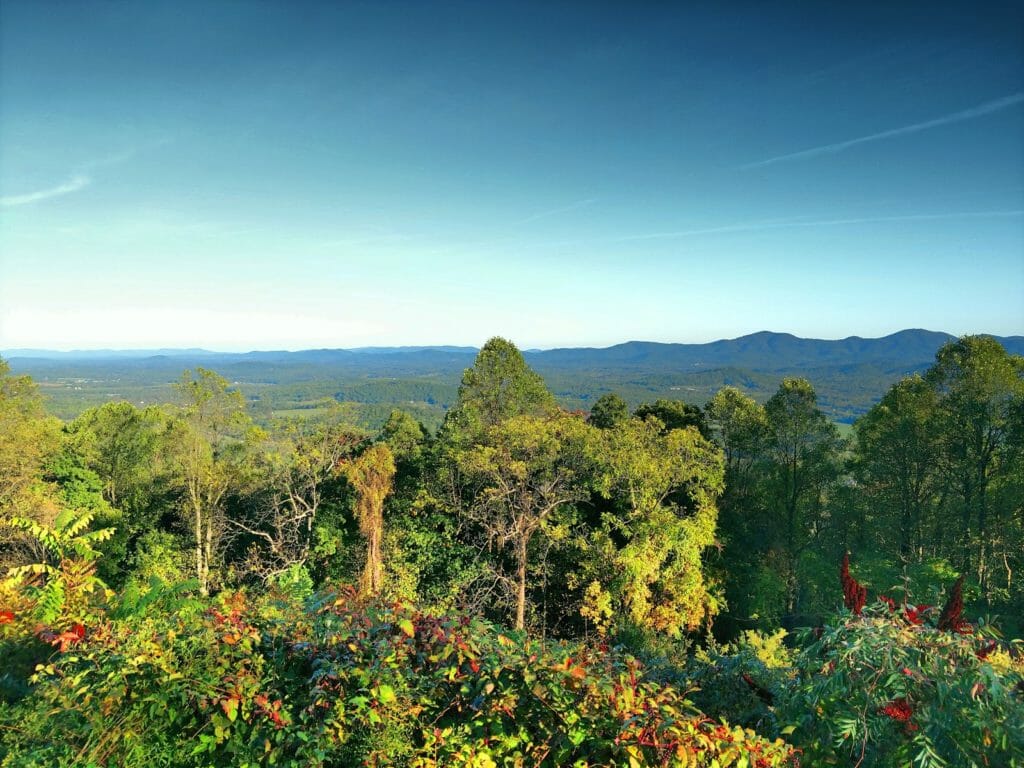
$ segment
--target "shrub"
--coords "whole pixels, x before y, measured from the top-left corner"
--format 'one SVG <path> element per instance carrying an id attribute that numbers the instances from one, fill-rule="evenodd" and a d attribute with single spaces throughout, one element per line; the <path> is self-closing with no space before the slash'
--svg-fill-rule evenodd
<path id="1" fill-rule="evenodd" d="M 808 646 L 795 657 L 797 681 L 779 707 L 780 720 L 791 723 L 787 731 L 813 764 L 856 764 L 865 768 L 872 766 L 1024 766 L 1024 666 L 1010 659 L 1019 653 L 1012 644 L 1001 643 L 991 626 L 970 624 L 962 618 L 962 580 L 956 583 L 942 612 L 931 606 L 900 605 L 886 597 L 865 605 L 863 592 L 849 589 L 850 575 L 844 567 L 843 579 L 849 607 L 825 626 L 804 635 Z"/>
<path id="2" fill-rule="evenodd" d="M 432 616 L 398 605 L 364 603 L 348 592 L 324 597 L 301 609 L 280 592 L 271 604 L 254 604 L 241 593 L 224 595 L 203 611 L 152 604 L 85 630 L 82 640 L 37 668 L 32 695 L 0 713 L 0 726 L 11 734 L 1 752 L 3 766 L 157 765 L 432 766 L 598 765 L 781 766 L 792 758 L 792 750 L 781 741 L 769 742 L 750 731 L 716 722 L 696 710 L 677 689 L 645 679 L 643 666 L 633 658 L 608 648 L 543 643 L 466 616 Z"/>

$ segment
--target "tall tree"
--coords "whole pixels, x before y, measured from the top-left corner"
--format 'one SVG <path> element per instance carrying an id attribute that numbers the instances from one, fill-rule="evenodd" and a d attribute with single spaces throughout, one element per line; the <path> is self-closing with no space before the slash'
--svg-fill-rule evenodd
<path id="1" fill-rule="evenodd" d="M 767 500 L 774 514 L 779 545 L 784 553 L 787 566 L 786 580 L 787 586 L 786 609 L 791 615 L 795 609 L 799 583 L 799 559 L 816 534 L 823 517 L 826 487 L 838 474 L 837 460 L 841 443 L 837 429 L 818 408 L 816 394 L 811 384 L 806 379 L 786 378 L 765 406 L 768 434 L 767 451 L 771 463 Z"/>
<path id="2" fill-rule="evenodd" d="M 914 549 L 918 547 L 917 560 L 923 554 L 920 550 L 924 536 L 923 525 L 935 494 L 938 477 L 939 441 L 936 419 L 937 400 L 935 391 L 919 375 L 904 379 L 893 386 L 880 402 L 856 422 L 856 473 L 864 493 L 872 499 L 876 508 L 880 507 L 882 528 L 878 533 L 886 538 L 895 535 L 898 554 L 906 563 L 914 554 Z"/>
<path id="3" fill-rule="evenodd" d="M 384 527 L 383 511 L 385 499 L 393 491 L 396 468 L 393 453 L 386 443 L 380 442 L 372 445 L 356 458 L 344 465 L 344 472 L 356 493 L 356 515 L 366 546 L 366 559 L 360 583 L 361 592 L 366 595 L 379 595 L 383 587 L 383 557 L 382 542 Z"/>
<path id="4" fill-rule="evenodd" d="M 178 482 L 183 493 L 186 510 L 186 519 L 193 537 L 194 567 L 202 595 L 208 594 L 211 582 L 211 571 L 225 527 L 224 504 L 229 492 L 242 486 L 248 470 L 252 469 L 249 453 L 251 442 L 260 436 L 246 413 L 244 398 L 238 390 L 230 390 L 228 380 L 211 371 L 199 367 L 195 373 L 186 370 L 177 386 L 183 403 L 169 433 L 170 443 L 173 447 L 172 460 Z"/>
<path id="5" fill-rule="evenodd" d="M 924 377 L 938 395 L 938 426 L 941 438 L 941 454 L 946 480 L 956 497 L 961 519 L 962 567 L 972 566 L 984 594 L 988 596 L 992 532 L 1003 523 L 1001 508 L 992 509 L 992 488 L 1013 474 L 1022 456 L 1021 421 L 1024 416 L 1024 358 L 1009 355 L 995 339 L 985 336 L 966 336 L 942 347 L 936 355 L 936 363 Z M 992 521 L 993 510 L 1001 519 Z"/>
<path id="6" fill-rule="evenodd" d="M 659 420 L 632 418 L 602 432 L 596 443 L 596 490 L 616 503 L 613 510 L 604 514 L 600 532 L 590 535 L 591 564 L 603 591 L 608 593 L 614 606 L 636 627 L 676 636 L 709 620 L 718 611 L 718 602 L 704 575 L 702 559 L 707 548 L 714 543 L 717 518 L 716 500 L 723 487 L 722 453 L 691 426 L 665 432 Z"/>
<path id="7" fill-rule="evenodd" d="M 31 515 L 32 497 L 38 495 L 43 462 L 60 446 L 59 422 L 46 416 L 37 386 L 29 376 L 13 376 L 6 362 L 0 358 L 0 514 Z"/>
<path id="8" fill-rule="evenodd" d="M 485 544 L 508 555 L 512 563 L 512 575 L 497 565 L 496 577 L 513 592 L 515 628 L 525 628 L 531 545 L 559 511 L 588 496 L 586 477 L 586 446 L 591 428 L 576 416 L 554 411 L 548 416 L 517 415 L 498 422 L 488 428 L 483 441 L 458 452 L 455 459 L 472 492 L 464 513 L 478 529 Z"/>
<path id="9" fill-rule="evenodd" d="M 460 385 L 457 402 L 447 415 L 442 430 L 449 440 L 469 442 L 479 438 L 490 428 L 512 417 L 523 415 L 541 415 L 551 411 L 555 406 L 554 398 L 547 389 L 542 378 L 528 366 L 520 351 L 508 340 L 495 336 L 486 342 L 478 354 L 472 367 L 465 371 Z"/>

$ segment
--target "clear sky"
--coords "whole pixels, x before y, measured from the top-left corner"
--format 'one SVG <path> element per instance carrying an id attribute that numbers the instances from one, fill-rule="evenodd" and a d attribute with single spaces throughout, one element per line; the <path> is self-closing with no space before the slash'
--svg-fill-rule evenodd
<path id="1" fill-rule="evenodd" d="M 630 339 L 699 342 L 767 329 L 815 337 L 878 336 L 912 326 L 955 333 L 1024 334 L 1024 5 L 927 3 L 409 2 L 3 2 L 0 6 L 0 349 L 195 346 L 226 350 L 391 344 L 477 344 L 498 333 L 525 347 L 607 345 Z"/>

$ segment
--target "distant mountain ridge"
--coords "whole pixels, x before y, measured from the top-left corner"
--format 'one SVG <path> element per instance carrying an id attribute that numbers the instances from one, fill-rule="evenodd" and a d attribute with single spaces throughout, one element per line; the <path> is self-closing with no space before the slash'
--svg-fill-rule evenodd
<path id="1" fill-rule="evenodd" d="M 124 398 L 141 405 L 173 400 L 172 385 L 187 368 L 208 367 L 238 386 L 261 412 L 291 415 L 308 413 L 326 399 L 359 404 L 363 426 L 377 429 L 395 406 L 412 410 L 435 428 L 456 399 L 462 374 L 474 362 L 476 347 L 428 346 L 223 353 L 201 349 L 107 350 L 55 353 L 42 350 L 12 350 L 2 353 L 15 373 L 32 375 L 44 390 L 53 413 L 71 419 L 88 407 Z M 698 345 L 633 341 L 604 348 L 564 348 L 523 352 L 565 408 L 588 409 L 600 395 L 616 391 L 633 406 L 665 397 L 703 406 L 723 385 L 736 386 L 761 403 L 767 400 L 786 376 L 806 377 L 817 390 L 819 406 L 832 420 L 849 423 L 868 410 L 894 382 L 906 375 L 924 371 L 934 362 L 936 351 L 954 336 L 926 330 L 907 330 L 876 339 L 853 337 L 837 340 L 803 339 L 790 334 L 763 332 Z M 1024 355 L 1024 336 L 994 337 L 1011 353 Z"/>
<path id="2" fill-rule="evenodd" d="M 842 365 L 901 363 L 913 366 L 933 360 L 936 350 L 955 337 L 951 334 L 920 329 L 908 329 L 878 338 L 851 337 L 835 340 L 801 338 L 791 334 L 763 331 L 736 338 L 696 344 L 631 341 L 603 348 L 583 347 L 525 351 L 524 356 L 541 368 L 582 369 L 599 368 L 690 371 L 732 367 L 763 371 L 774 371 Z M 360 367 L 372 361 L 365 359 L 387 357 L 386 367 L 390 368 L 406 359 L 418 369 L 424 364 L 452 364 L 476 354 L 477 347 L 436 345 L 385 347 L 329 348 L 294 351 L 276 350 L 224 353 L 199 348 L 142 350 L 79 350 L 63 352 L 35 349 L 13 349 L 0 352 L 5 359 L 23 361 L 130 361 L 159 366 L 160 362 L 179 366 L 191 359 L 212 364 L 255 362 L 285 364 L 354 364 Z M 996 337 L 1011 354 L 1024 354 L 1024 336 Z"/>

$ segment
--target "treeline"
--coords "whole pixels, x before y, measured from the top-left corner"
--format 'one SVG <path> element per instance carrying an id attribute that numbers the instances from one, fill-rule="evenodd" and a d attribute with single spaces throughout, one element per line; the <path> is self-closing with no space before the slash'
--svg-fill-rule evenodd
<path id="1" fill-rule="evenodd" d="M 464 377 L 455 404 L 436 433 L 397 410 L 375 436 L 352 427 L 346 407 L 318 402 L 317 418 L 273 420 L 257 427 L 241 394 L 212 371 L 186 372 L 177 386 L 179 405 L 143 408 L 116 402 L 88 411 L 66 425 L 46 417 L 32 381 L 3 373 L 0 503 L 5 514 L 50 524 L 62 508 L 87 511 L 116 533 L 103 546 L 100 574 L 114 588 L 134 579 L 196 577 L 204 592 L 256 581 L 267 583 L 287 572 L 317 582 L 358 579 L 368 551 L 381 574 L 376 592 L 441 608 L 466 608 L 554 635 L 573 636 L 623 624 L 672 635 L 713 627 L 726 639 L 744 628 L 807 625 L 830 610 L 833 566 L 845 551 L 857 552 L 868 584 L 886 590 L 899 583 L 925 595 L 959 573 L 968 574 L 968 597 L 983 611 L 1019 617 L 1024 602 L 1024 365 L 989 337 L 967 337 L 942 347 L 931 370 L 896 383 L 844 441 L 817 406 L 814 389 L 803 379 L 786 379 L 763 407 L 733 387 L 722 388 L 703 408 L 663 399 L 631 411 L 618 395 L 603 395 L 588 414 L 564 412 L 512 344 L 498 338 L 488 342 Z M 361 488 L 358 471 L 370 459 L 396 467 L 379 488 Z M 368 539 L 360 514 L 370 496 L 379 497 L 378 544 Z M 31 553 L 9 532 L 0 555 L 7 566 L 22 564 Z"/>
<path id="2" fill-rule="evenodd" d="M 455 402 L 436 433 L 400 410 L 375 435 L 352 427 L 345 407 L 318 403 L 317 417 L 255 421 L 244 396 L 212 370 L 185 371 L 173 406 L 103 405 L 65 424 L 46 416 L 35 384 L 0 367 L 0 567 L 0 636 L 11 660 L 0 675 L 0 700 L 14 701 L 13 718 L 89 707 L 90 699 L 54 698 L 63 677 L 82 673 L 80 655 L 40 669 L 46 654 L 96 641 L 88 670 L 117 668 L 116 649 L 148 622 L 170 637 L 149 650 L 163 658 L 146 679 L 163 705 L 188 663 L 206 664 L 210 693 L 178 692 L 195 728 L 216 727 L 208 752 L 256 749 L 234 743 L 238 713 L 275 730 L 310 727 L 313 670 L 342 663 L 330 648 L 345 647 L 378 672 L 345 682 L 349 705 L 326 738 L 341 751 L 323 765 L 377 760 L 398 742 L 442 751 L 425 712 L 441 722 L 452 707 L 495 708 L 486 730 L 465 734 L 468 766 L 500 723 L 531 717 L 490 689 L 463 700 L 445 687 L 491 663 L 522 705 L 553 713 L 547 689 L 530 688 L 530 663 L 561 664 L 569 686 L 543 745 L 535 734 L 506 743 L 508 759 L 637 761 L 638 765 L 697 758 L 723 765 L 784 764 L 788 751 L 755 740 L 793 734 L 801 749 L 831 760 L 857 738 L 879 742 L 876 765 L 903 754 L 923 765 L 990 747 L 1012 725 L 1014 648 L 992 645 L 988 623 L 970 624 L 960 614 L 1001 614 L 1014 634 L 1024 605 L 1024 362 L 987 337 L 966 337 L 943 346 L 926 375 L 901 380 L 844 440 L 821 411 L 808 381 L 786 378 L 764 405 L 727 386 L 702 407 L 664 399 L 632 409 L 614 393 L 599 398 L 589 413 L 566 411 L 510 341 L 490 339 L 463 377 Z M 700 681 L 702 709 L 752 729 L 750 751 L 728 755 L 729 733 L 698 729 L 659 740 L 684 704 L 670 697 Z M 958 723 L 935 691 L 938 675 L 958 686 L 995 652 L 1003 654 L 983 713 Z M 872 680 L 836 670 L 839 650 L 876 648 L 897 645 L 907 679 Z M 189 634 L 239 646 L 245 675 L 271 675 L 245 692 L 217 694 L 216 674 L 238 677 Z M 408 649 L 409 643 L 442 643 L 420 659 L 454 652 L 473 672 L 393 666 Z M 837 564 L 854 553 L 856 594 L 884 597 L 884 606 L 847 599 L 848 612 L 831 619 L 839 601 Z M 592 697 L 592 752 L 566 730 L 576 695 Z M 643 695 L 627 656 L 572 669 L 572 660 L 597 648 L 638 655 L 647 660 Z M 475 635 L 420 635 L 442 617 L 485 618 Z M 44 730 L 41 720 L 3 765 L 33 765 Z M 539 642 L 536 650 L 506 660 L 501 625 L 519 632 L 512 643 Z M 820 627 L 798 655 L 785 631 L 800 626 Z M 620 692 L 627 677 L 637 694 L 608 713 L 606 690 Z M 87 751 L 91 729 L 72 717 L 67 726 Z M 385 741 L 350 742 L 353 722 Z M 652 723 L 629 731 L 640 699 Z M 344 641 L 323 600 L 352 627 Z M 416 608 L 385 620 L 373 612 L 400 605 Z M 317 763 L 295 742 L 283 752 Z M 933 616 L 917 599 L 948 607 Z M 964 628 L 965 639 L 948 638 L 949 628 Z M 831 711 L 820 721 L 803 713 Z"/>

